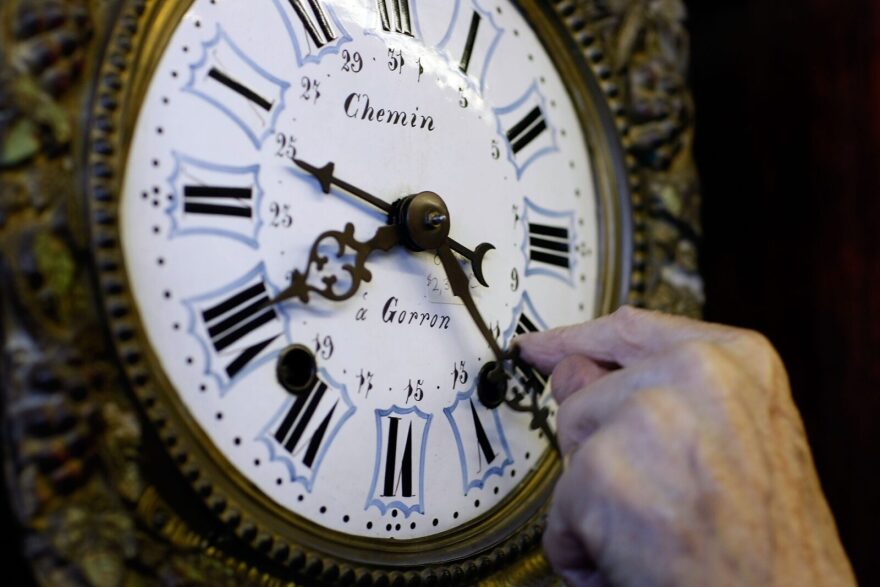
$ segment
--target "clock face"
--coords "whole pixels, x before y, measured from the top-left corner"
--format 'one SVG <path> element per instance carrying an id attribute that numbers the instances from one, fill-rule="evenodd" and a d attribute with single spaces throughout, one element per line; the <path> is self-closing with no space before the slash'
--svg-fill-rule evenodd
<path id="1" fill-rule="evenodd" d="M 151 351 L 193 423 L 240 477 L 299 520 L 345 534 L 379 540 L 427 538 L 472 524 L 515 494 L 550 452 L 542 431 L 531 429 L 529 414 L 484 407 L 475 394 L 479 370 L 494 357 L 463 304 L 453 293 L 437 255 L 399 248 L 369 257 L 370 280 L 349 300 L 337 303 L 313 295 L 307 305 L 295 299 L 272 305 L 265 302 L 289 285 L 293 271 L 306 272 L 312 243 L 324 232 L 353 224 L 358 240 L 367 241 L 386 221 L 386 215 L 338 188 L 325 195 L 317 180 L 293 162 L 299 158 L 319 168 L 332 161 L 340 178 L 388 202 L 427 190 L 440 194 L 450 210 L 451 237 L 472 250 L 483 242 L 494 246 L 483 261 L 484 287 L 463 258 L 473 298 L 495 337 L 506 349 L 518 334 L 590 319 L 602 305 L 603 246 L 600 231 L 601 206 L 584 129 L 553 57 L 514 4 L 505 0 L 264 0 L 196 0 L 175 27 L 148 84 L 132 135 L 120 205 L 121 244 L 130 288 Z M 305 391 L 293 395 L 278 382 L 277 361 L 292 344 L 308 347 L 315 357 L 318 375 Z M 553 413 L 549 392 L 540 400 Z M 332 265 L 323 274 L 345 275 Z"/>

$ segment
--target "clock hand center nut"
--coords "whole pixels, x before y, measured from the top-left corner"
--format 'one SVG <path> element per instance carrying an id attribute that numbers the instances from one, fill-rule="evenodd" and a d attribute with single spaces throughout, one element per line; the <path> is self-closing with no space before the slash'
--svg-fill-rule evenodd
<path id="1" fill-rule="evenodd" d="M 434 192 L 426 191 L 402 199 L 394 204 L 390 216 L 390 222 L 397 225 L 401 230 L 401 240 L 404 245 L 415 251 L 435 250 L 447 241 L 450 230 L 450 216 L 449 211 L 443 199 Z"/>

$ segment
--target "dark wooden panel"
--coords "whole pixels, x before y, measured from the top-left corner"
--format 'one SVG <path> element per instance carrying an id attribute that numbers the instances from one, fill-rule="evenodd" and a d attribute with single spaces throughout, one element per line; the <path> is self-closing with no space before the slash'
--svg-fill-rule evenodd
<path id="1" fill-rule="evenodd" d="M 880 568 L 873 544 L 880 490 L 877 467 L 880 457 L 880 200 L 880 56 L 878 11 L 871 0 L 780 2 L 709 2 L 689 1 L 693 51 L 692 81 L 697 107 L 697 159 L 703 182 L 705 240 L 702 259 L 708 298 L 706 318 L 761 330 L 775 343 L 789 370 L 796 401 L 802 412 L 819 472 L 846 547 L 862 584 L 880 584 Z"/>

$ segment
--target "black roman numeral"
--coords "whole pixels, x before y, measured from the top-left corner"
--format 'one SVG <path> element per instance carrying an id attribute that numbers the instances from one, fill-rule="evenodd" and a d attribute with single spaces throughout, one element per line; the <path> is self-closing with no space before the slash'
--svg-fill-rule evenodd
<path id="1" fill-rule="evenodd" d="M 539 329 L 530 318 L 523 313 L 520 316 L 516 326 L 516 335 L 520 335 L 528 333 L 534 333 L 539 331 Z"/>
<path id="2" fill-rule="evenodd" d="M 218 354 L 224 351 L 257 329 L 279 318 L 274 308 L 264 308 L 264 304 L 270 299 L 263 281 L 246 288 L 214 306 L 201 312 L 213 347 Z M 231 380 L 278 337 L 275 335 L 244 348 L 233 361 L 226 366 L 225 371 Z"/>
<path id="3" fill-rule="evenodd" d="M 478 12 L 474 11 L 472 16 L 466 41 L 459 67 L 462 72 L 467 74 L 477 34 L 482 18 Z"/>
<path id="4" fill-rule="evenodd" d="M 212 67 L 208 73 L 208 77 L 220 83 L 258 106 L 268 112 L 272 109 L 273 104 L 269 101 L 241 83 L 216 68 Z"/>
<path id="5" fill-rule="evenodd" d="M 186 185 L 184 189 L 184 212 L 192 214 L 204 214 L 251 218 L 254 213 L 250 204 L 252 197 L 252 188 L 193 185 Z"/>
<path id="6" fill-rule="evenodd" d="M 414 496 L 412 485 L 412 422 L 408 428 L 403 453 L 400 460 L 399 474 L 397 466 L 397 444 L 400 418 L 389 417 L 389 426 L 388 445 L 386 451 L 386 462 L 384 480 L 383 497 L 390 497 L 397 496 L 398 488 L 404 498 Z"/>
<path id="7" fill-rule="evenodd" d="M 566 228 L 530 223 L 529 228 L 529 254 L 532 261 L 543 263 L 566 269 L 570 267 L 570 247 L 569 232 Z"/>
<path id="8" fill-rule="evenodd" d="M 487 465 L 492 463 L 498 455 L 492 446 L 478 415 L 472 399 L 471 398 L 470 404 L 477 441 L 482 457 L 480 461 L 480 466 L 477 472 L 482 471 L 482 459 L 484 459 Z"/>
<path id="9" fill-rule="evenodd" d="M 527 146 L 544 131 L 546 130 L 547 126 L 544 116 L 539 106 L 535 106 L 524 118 L 510 129 L 507 133 L 507 138 L 510 143 L 513 153 L 516 154 Z"/>
<path id="10" fill-rule="evenodd" d="M 308 393 L 300 393 L 274 434 L 274 438 L 288 452 L 293 456 L 305 450 L 300 460 L 307 468 L 312 468 L 325 437 L 338 405 L 338 401 L 331 404 L 329 410 L 324 414 L 319 414 L 318 408 L 327 390 L 327 385 L 316 378 L 316 383 Z M 320 423 L 308 439 L 304 439 L 304 433 L 311 422 L 322 416 Z"/>
<path id="11" fill-rule="evenodd" d="M 377 7 L 382 25 L 383 31 L 400 33 L 409 36 L 413 36 L 411 22 L 409 0 L 377 0 Z M 389 12 L 389 3 L 392 9 Z"/>
<path id="12" fill-rule="evenodd" d="M 542 391 L 545 387 L 549 378 L 536 369 L 521 362 L 517 361 L 514 366 L 518 379 L 525 383 L 531 383 L 536 384 Z M 540 330 L 536 324 L 523 312 L 518 319 L 515 331 L 517 336 L 528 333 L 534 333 Z"/>
<path id="13" fill-rule="evenodd" d="M 328 19 L 318 0 L 306 0 L 308 8 L 305 7 L 302 0 L 287 0 L 301 22 L 309 37 L 318 49 L 331 42 L 337 38 L 332 29 Z"/>

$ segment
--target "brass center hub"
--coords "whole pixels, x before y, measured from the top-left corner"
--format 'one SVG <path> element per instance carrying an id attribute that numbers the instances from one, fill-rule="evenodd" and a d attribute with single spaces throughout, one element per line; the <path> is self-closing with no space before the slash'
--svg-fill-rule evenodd
<path id="1" fill-rule="evenodd" d="M 402 232 L 402 241 L 410 248 L 417 251 L 438 249 L 447 239 L 450 231 L 450 220 L 448 208 L 442 198 L 434 192 L 426 191 L 405 198 L 401 203 L 397 223 Z"/>

